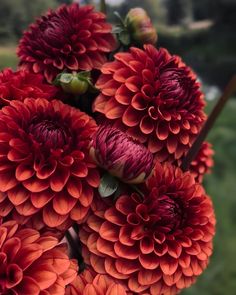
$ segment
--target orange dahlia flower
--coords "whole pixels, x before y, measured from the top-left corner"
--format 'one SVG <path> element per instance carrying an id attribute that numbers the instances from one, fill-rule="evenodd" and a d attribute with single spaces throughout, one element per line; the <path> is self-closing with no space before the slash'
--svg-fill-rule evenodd
<path id="1" fill-rule="evenodd" d="M 28 218 L 37 215 L 48 227 L 56 227 L 69 220 L 79 221 L 86 215 L 93 198 L 93 189 L 99 185 L 99 174 L 96 166 L 89 156 L 90 140 L 97 128 L 94 120 L 84 113 L 57 100 L 49 101 L 42 99 L 25 99 L 24 102 L 12 101 L 9 106 L 4 107 L 0 112 L 0 189 L 3 193 L 0 200 L 0 213 L 7 206 L 9 212 L 10 207 L 19 214 Z"/>
<path id="2" fill-rule="evenodd" d="M 166 49 L 157 49 L 151 45 L 145 45 L 143 50 L 136 48 L 131 48 L 129 52 L 117 53 L 115 56 L 115 61 L 106 63 L 101 69 L 102 73 L 95 86 L 100 89 L 101 93 L 96 99 L 93 107 L 94 111 L 101 113 L 104 120 L 127 132 L 131 136 L 137 139 L 146 145 L 159 161 L 172 160 L 178 159 L 189 149 L 200 129 L 206 117 L 203 110 L 204 104 L 203 95 L 199 89 L 199 84 L 190 68 L 185 65 L 179 57 L 170 55 Z"/>
<path id="3" fill-rule="evenodd" d="M 14 72 L 9 68 L 7 68 L 0 72 L 0 107 L 4 106 L 9 104 L 11 100 L 18 100 L 22 101 L 26 98 L 44 98 L 48 100 L 51 100 L 56 97 L 58 90 L 55 86 L 47 84 L 43 81 L 44 77 L 40 74 L 36 74 L 27 72 L 28 71 L 21 70 Z"/>
<path id="4" fill-rule="evenodd" d="M 212 148 L 212 145 L 208 142 L 203 142 L 203 143 L 197 155 L 193 161 L 192 161 L 190 166 L 189 168 L 191 172 L 194 176 L 197 182 L 202 182 L 203 178 L 206 173 L 210 173 L 210 171 L 214 164 L 213 158 L 214 152 Z"/>
<path id="5" fill-rule="evenodd" d="M 73 282 L 68 285 L 66 289 L 66 295 L 92 295 L 90 294 L 97 295 L 125 295 L 130 293 L 126 293 L 125 288 L 121 285 L 115 282 L 114 278 L 110 278 L 106 275 L 97 274 L 90 270 L 85 270 L 82 274 L 78 275 Z"/>
<path id="6" fill-rule="evenodd" d="M 75 3 L 67 6 L 65 5 L 60 6 L 57 10 L 49 12 L 40 18 L 33 24 L 29 28 L 24 34 L 20 42 L 18 49 L 18 55 L 20 59 L 20 65 L 27 69 L 36 73 L 43 73 L 49 83 L 60 73 L 64 70 L 72 71 L 85 70 L 100 69 L 103 64 L 107 59 L 107 54 L 115 49 L 116 45 L 115 39 L 111 33 L 112 26 L 105 21 L 105 15 L 99 12 L 93 10 L 92 6 L 81 6 Z"/>
<path id="7" fill-rule="evenodd" d="M 143 145 L 134 140 L 126 134 L 118 129 L 107 126 L 100 126 L 93 139 L 92 148 L 91 146 L 90 153 L 91 155 L 98 164 L 100 166 L 111 173 L 113 175 L 121 179 L 125 182 L 130 183 L 139 183 L 143 182 L 150 174 L 153 167 L 153 156 L 149 150 Z"/>
<path id="8" fill-rule="evenodd" d="M 183 173 L 180 169 L 168 164 L 163 165 L 157 164 L 153 174 L 147 181 L 144 199 L 136 193 L 129 195 L 123 194 L 118 198 L 113 206 L 107 206 L 102 213 L 101 206 L 90 215 L 86 223 L 80 230 L 79 236 L 83 244 L 83 253 L 86 263 L 91 265 L 97 273 L 106 274 L 126 285 L 127 289 L 134 294 L 168 295 L 177 293 L 182 289 L 190 286 L 203 271 L 207 267 L 212 250 L 212 241 L 215 231 L 215 218 L 211 200 L 205 193 L 201 185 L 197 183 L 189 172 Z"/>
<path id="9" fill-rule="evenodd" d="M 57 246 L 58 241 L 55 237 L 47 236 L 41 236 L 36 230 L 30 229 L 20 229 L 14 221 L 3 223 L 0 227 L 0 293 L 3 295 L 7 295 L 11 294 L 18 295 L 61 295 L 65 294 L 65 287 L 77 276 L 78 267 L 75 261 L 69 259 L 66 253 L 66 246 L 62 244 Z"/>

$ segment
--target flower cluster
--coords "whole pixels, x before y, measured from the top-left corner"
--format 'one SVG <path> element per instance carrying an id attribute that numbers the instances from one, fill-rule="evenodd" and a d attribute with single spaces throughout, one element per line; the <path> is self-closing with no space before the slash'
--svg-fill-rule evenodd
<path id="1" fill-rule="evenodd" d="M 205 101 L 194 73 L 178 56 L 172 55 L 165 49 L 156 47 L 157 33 L 146 12 L 141 7 L 130 10 L 122 23 L 112 30 L 103 13 L 95 11 L 92 6 L 73 3 L 48 12 L 36 20 L 24 33 L 18 45 L 19 67 L 17 71 L 7 68 L 0 72 L 0 294 L 39 295 L 130 295 L 134 294 L 151 295 L 174 295 L 193 284 L 207 266 L 211 255 L 216 222 L 212 202 L 202 186 L 203 177 L 213 165 L 211 144 L 204 142 L 194 160 L 189 165 L 189 171 L 182 171 L 181 166 L 206 120 L 204 109 Z"/>

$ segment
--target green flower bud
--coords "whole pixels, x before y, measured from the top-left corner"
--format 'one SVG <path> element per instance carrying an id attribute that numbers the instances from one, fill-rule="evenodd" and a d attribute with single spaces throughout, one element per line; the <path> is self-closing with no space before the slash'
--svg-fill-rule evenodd
<path id="1" fill-rule="evenodd" d="M 144 9 L 140 8 L 132 8 L 128 13 L 126 17 L 125 22 L 127 28 L 130 34 L 132 39 L 137 43 L 141 45 L 142 44 L 156 44 L 158 36 L 156 30 L 153 25 L 148 15 Z"/>
<path id="2" fill-rule="evenodd" d="M 87 92 L 88 89 L 90 84 L 89 78 L 90 78 L 89 74 L 86 72 L 83 72 L 79 73 L 63 73 L 59 78 L 59 83 L 60 85 L 66 93 L 68 93 L 76 95 L 81 95 Z M 87 75 L 83 74 L 81 73 L 87 73 Z"/>

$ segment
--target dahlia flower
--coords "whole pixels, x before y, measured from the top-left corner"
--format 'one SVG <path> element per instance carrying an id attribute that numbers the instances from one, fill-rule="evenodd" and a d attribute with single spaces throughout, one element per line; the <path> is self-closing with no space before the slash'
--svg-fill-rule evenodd
<path id="1" fill-rule="evenodd" d="M 79 235 L 83 245 L 83 253 L 86 263 L 92 266 L 97 273 L 109 275 L 119 282 L 126 285 L 127 290 L 134 294 L 140 294 L 163 295 L 176 294 L 182 289 L 190 286 L 203 271 L 207 267 L 212 250 L 212 241 L 215 231 L 215 218 L 211 200 L 205 193 L 201 185 L 197 183 L 189 172 L 183 173 L 180 169 L 169 164 L 162 165 L 157 162 L 153 175 L 147 180 L 144 200 L 138 193 L 123 194 L 118 198 L 113 206 L 104 206 L 104 211 L 98 205 L 98 210 L 94 207 L 94 211 L 89 217 L 86 224 L 80 230 Z"/>
<path id="2" fill-rule="evenodd" d="M 105 15 L 99 12 L 93 10 L 92 6 L 81 6 L 75 3 L 67 6 L 65 5 L 60 6 L 57 10 L 48 12 L 40 18 L 33 24 L 29 28 L 24 34 L 20 42 L 18 49 L 18 55 L 20 59 L 20 65 L 36 73 L 42 73 L 49 83 L 60 73 L 64 70 L 71 71 L 99 69 L 107 59 L 107 54 L 115 49 L 116 43 L 114 38 L 111 33 L 112 26 L 105 21 Z"/>
<path id="3" fill-rule="evenodd" d="M 140 183 L 144 181 L 149 175 L 153 167 L 153 156 L 144 145 L 141 144 L 134 140 L 123 132 L 118 129 L 107 126 L 101 126 L 98 130 L 94 137 L 92 146 L 90 152 L 91 155 L 98 164 L 100 166 L 111 173 L 113 175 L 121 179 L 125 182 L 132 183 Z"/>
<path id="4" fill-rule="evenodd" d="M 132 40 L 138 44 L 151 44 L 155 45 L 157 41 L 157 34 L 156 30 L 151 21 L 147 13 L 144 9 L 143 9 L 139 7 L 131 9 L 130 9 L 126 17 L 125 21 L 127 28 L 130 33 Z"/>
<path id="5" fill-rule="evenodd" d="M 28 218 L 34 216 L 41 219 L 46 226 L 56 227 L 69 220 L 79 221 L 86 215 L 93 198 L 93 189 L 99 185 L 99 175 L 96 166 L 89 156 L 90 140 L 97 128 L 94 120 L 84 113 L 57 100 L 49 101 L 42 99 L 25 99 L 24 102 L 12 101 L 9 106 L 4 107 L 0 112 L 0 189 L 2 193 L 0 201 L 0 212 L 4 211 L 7 206 L 7 212 L 13 210 L 20 215 Z"/>
<path id="6" fill-rule="evenodd" d="M 78 267 L 75 261 L 69 259 L 66 253 L 66 246 L 62 244 L 57 246 L 58 241 L 55 237 L 47 236 L 40 236 L 39 232 L 33 229 L 20 229 L 15 221 L 11 221 L 1 224 L 0 229 L 0 293 L 4 295 L 12 294 L 25 295 L 35 295 L 40 294 L 61 295 L 65 294 L 65 288 L 69 283 L 73 281 L 77 274 Z"/>
<path id="7" fill-rule="evenodd" d="M 96 99 L 93 107 L 94 111 L 101 113 L 104 120 L 127 132 L 131 136 L 144 143 L 160 162 L 167 160 L 173 161 L 180 158 L 189 149 L 200 129 L 206 117 L 203 110 L 204 104 L 203 96 L 199 88 L 199 84 L 190 68 L 185 65 L 179 57 L 170 55 L 167 50 L 162 48 L 158 50 L 151 45 L 145 45 L 143 50 L 136 48 L 131 48 L 129 52 L 115 54 L 115 61 L 107 63 L 101 69 L 102 73 L 96 85 L 102 92 Z"/>
<path id="8" fill-rule="evenodd" d="M 203 143 L 196 157 L 191 163 L 190 167 L 189 168 L 192 174 L 198 182 L 202 182 L 203 178 L 206 173 L 210 173 L 210 169 L 213 167 L 214 163 L 212 156 L 213 156 L 214 152 L 212 148 L 212 145 L 208 142 L 203 142 Z"/>
<path id="9" fill-rule="evenodd" d="M 92 295 L 90 294 L 97 295 L 124 295 L 128 294 L 123 286 L 117 283 L 112 279 L 105 275 L 97 274 L 90 270 L 85 270 L 82 274 L 78 275 L 73 282 L 68 285 L 66 289 L 66 295 Z"/>
<path id="10" fill-rule="evenodd" d="M 5 68 L 0 74 L 0 107 L 2 107 L 9 104 L 11 100 L 18 100 L 22 101 L 26 98 L 44 98 L 48 100 L 51 100 L 56 97 L 58 90 L 55 86 L 47 84 L 43 81 L 44 77 L 40 74 L 30 73 L 24 70 L 21 70 L 14 72 L 9 68 Z"/>

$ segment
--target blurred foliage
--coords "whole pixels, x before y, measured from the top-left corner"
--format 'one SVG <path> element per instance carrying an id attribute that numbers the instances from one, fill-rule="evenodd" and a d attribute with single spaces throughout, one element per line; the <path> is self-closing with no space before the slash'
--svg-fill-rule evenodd
<path id="1" fill-rule="evenodd" d="M 0 70 L 6 67 L 11 67 L 15 69 L 17 65 L 17 61 L 16 50 L 15 45 L 10 45 L 6 46 L 0 46 Z"/>

